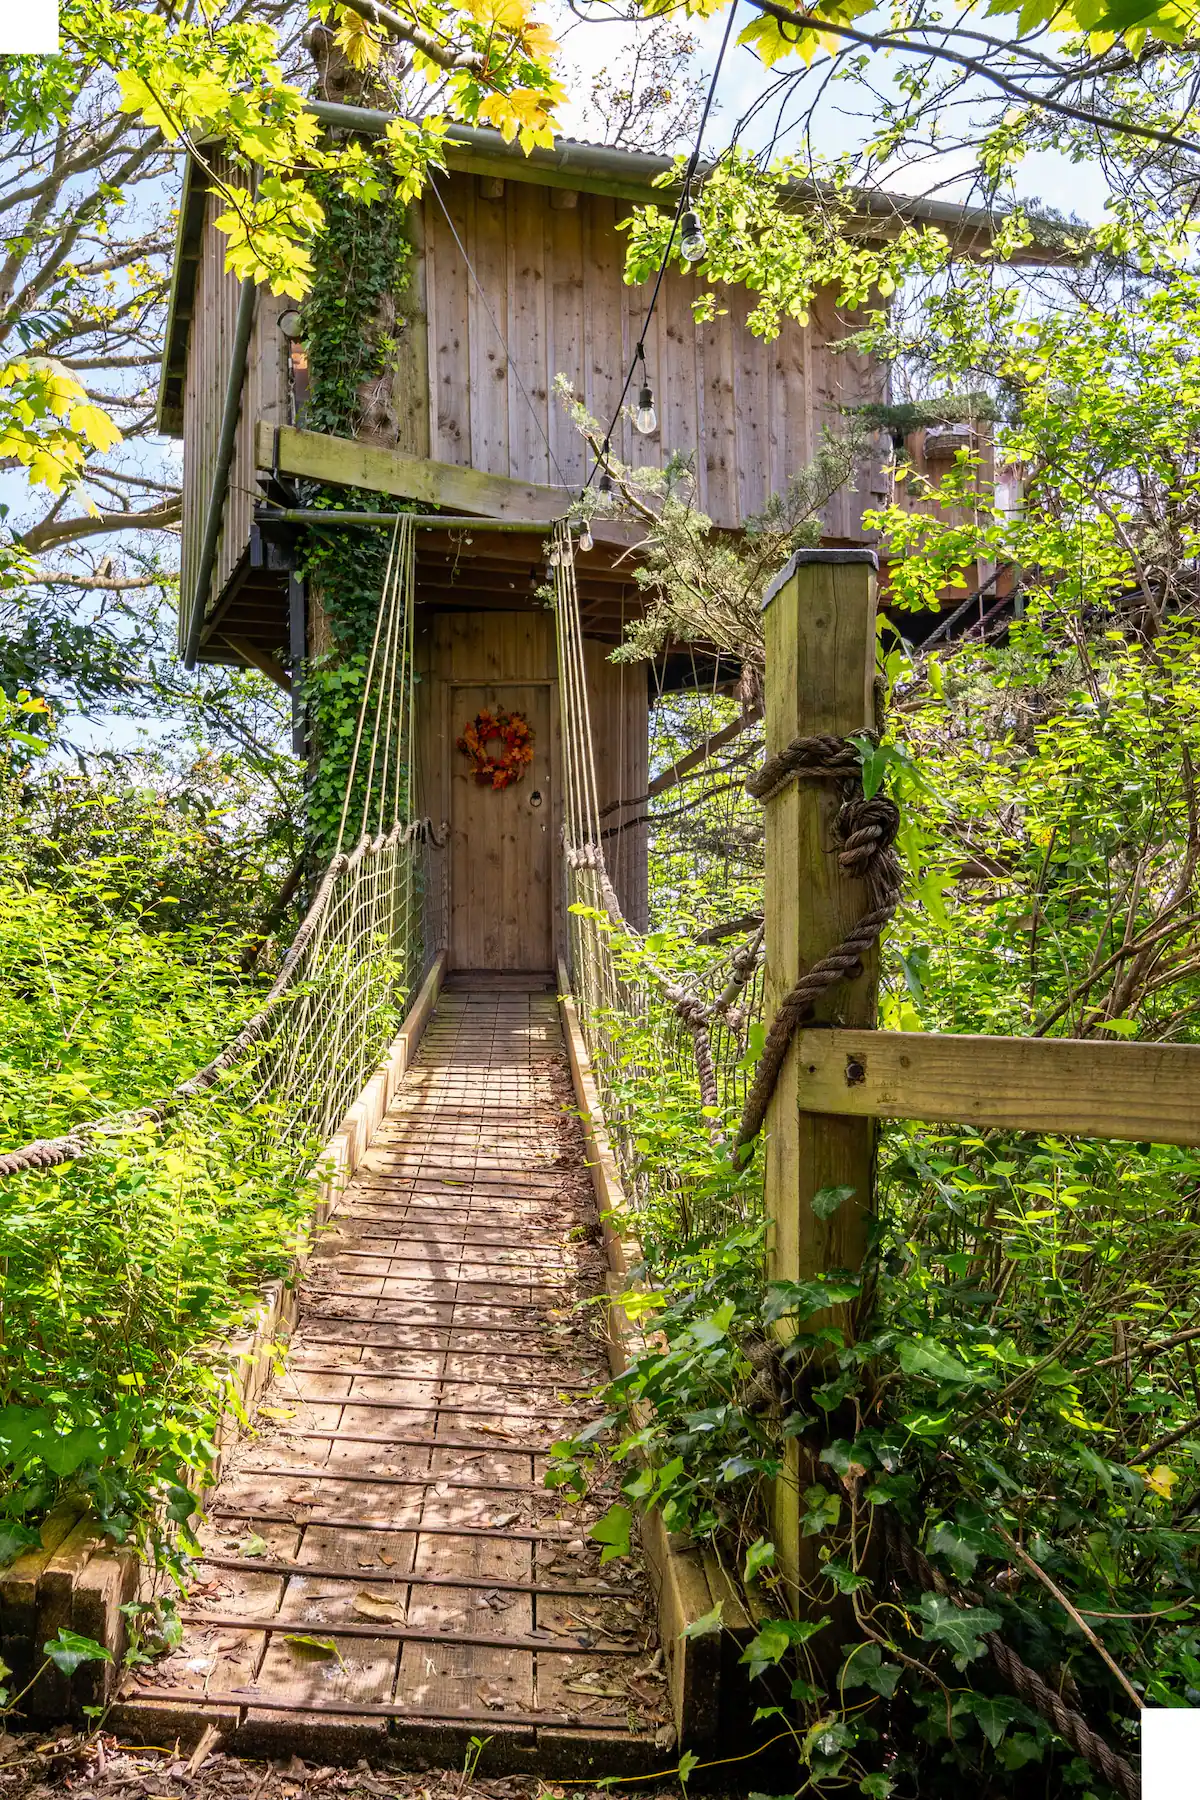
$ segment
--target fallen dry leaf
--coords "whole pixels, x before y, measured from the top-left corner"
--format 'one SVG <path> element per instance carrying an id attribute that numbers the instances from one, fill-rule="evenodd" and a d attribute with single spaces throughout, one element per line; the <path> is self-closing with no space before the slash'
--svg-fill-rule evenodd
<path id="1" fill-rule="evenodd" d="M 354 1596 L 353 1607 L 355 1612 L 367 1618 L 394 1623 L 405 1623 L 407 1616 L 406 1609 L 394 1600 L 371 1594 L 365 1591 L 361 1591 Z"/>

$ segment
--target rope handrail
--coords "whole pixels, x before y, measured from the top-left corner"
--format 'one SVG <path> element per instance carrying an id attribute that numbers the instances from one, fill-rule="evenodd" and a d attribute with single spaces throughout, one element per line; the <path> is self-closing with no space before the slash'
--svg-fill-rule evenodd
<path id="1" fill-rule="evenodd" d="M 570 531 L 557 531 L 551 557 L 555 596 L 564 772 L 563 847 L 571 905 L 572 973 L 583 1024 L 625 1185 L 632 1194 L 648 1201 L 648 1178 L 636 1150 L 637 1125 L 625 1096 L 631 1051 L 621 1020 L 636 1019 L 652 1042 L 642 1074 L 658 1080 L 668 1070 L 695 1095 L 699 1113 L 714 1136 L 728 1129 L 721 1116 L 744 1097 L 746 1079 L 743 1066 L 748 1030 L 761 1009 L 762 932 L 755 928 L 746 943 L 704 974 L 680 979 L 665 970 L 625 915 L 607 866 L 592 749 L 582 628 Z M 613 938 L 617 933 L 637 951 L 634 960 L 614 956 Z M 669 1190 L 675 1182 L 674 1171 L 658 1170 L 654 1181 Z"/>
<path id="2" fill-rule="evenodd" d="M 75 1125 L 57 1137 L 36 1139 L 0 1155 L 0 1178 L 53 1168 L 97 1154 L 109 1140 L 146 1126 L 161 1124 L 229 1078 L 243 1082 L 237 1098 L 246 1108 L 263 1107 L 277 1141 L 299 1143 L 327 1136 L 372 1072 L 425 965 L 425 943 L 441 934 L 431 912 L 424 866 L 426 852 L 445 843 L 428 818 L 410 817 L 415 797 L 413 708 L 414 568 L 412 526 L 401 516 L 394 529 L 359 709 L 334 855 L 259 1007 L 214 1057 L 156 1101 Z M 362 829 L 353 848 L 343 848 L 345 827 L 361 771 Z M 370 726 L 369 754 L 360 756 Z"/>

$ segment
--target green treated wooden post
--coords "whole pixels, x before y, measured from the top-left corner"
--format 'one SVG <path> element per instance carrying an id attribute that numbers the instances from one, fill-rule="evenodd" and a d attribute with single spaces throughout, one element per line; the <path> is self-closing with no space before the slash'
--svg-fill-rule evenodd
<path id="1" fill-rule="evenodd" d="M 797 551 L 764 597 L 766 754 L 770 757 L 799 736 L 854 734 L 874 725 L 877 558 L 868 548 Z M 766 1206 L 768 1221 L 768 1268 L 771 1279 L 803 1280 L 832 1269 L 859 1269 L 865 1252 L 872 1193 L 874 1128 L 871 1120 L 804 1113 L 797 1106 L 798 1048 L 793 1041 L 766 1113 Z M 809 967 L 836 947 L 870 905 L 862 881 L 847 878 L 838 865 L 832 827 L 841 801 L 834 783 L 796 779 L 765 803 L 765 879 L 766 1018 L 771 1020 L 780 1002 Z M 802 1451 L 792 1441 L 786 1479 L 776 1484 L 774 1532 L 781 1568 L 800 1582 L 816 1571 L 815 1539 L 801 1539 L 801 1493 L 817 1475 L 804 1468 Z M 813 1022 L 874 1027 L 877 1021 L 878 957 L 871 956 L 856 980 L 838 985 L 813 1009 Z M 812 1212 L 812 1197 L 822 1188 L 853 1187 L 855 1194 L 824 1219 Z M 845 1329 L 844 1311 L 832 1315 Z M 828 1312 L 811 1323 L 829 1324 Z"/>

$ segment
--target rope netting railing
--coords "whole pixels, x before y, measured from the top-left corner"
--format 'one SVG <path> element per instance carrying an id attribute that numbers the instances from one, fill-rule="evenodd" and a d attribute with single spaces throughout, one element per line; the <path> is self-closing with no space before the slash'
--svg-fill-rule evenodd
<path id="1" fill-rule="evenodd" d="M 414 819 L 414 533 L 408 520 L 400 517 L 393 533 L 356 724 L 334 854 L 273 981 L 259 1005 L 219 1054 L 157 1102 L 75 1125 L 57 1137 L 38 1139 L 0 1155 L 0 1178 L 85 1158 L 138 1128 L 159 1125 L 215 1097 L 258 1120 L 263 1147 L 305 1160 L 314 1144 L 327 1140 L 377 1067 L 426 966 L 429 935 L 426 860 L 438 840 L 428 820 Z M 357 829 L 352 848 L 345 848 L 350 827 Z"/>
<path id="2" fill-rule="evenodd" d="M 862 882 L 864 911 L 842 940 L 806 969 L 775 1005 L 769 1025 L 752 1035 L 752 1026 L 765 1024 L 762 927 L 722 961 L 678 979 L 667 973 L 624 918 L 603 858 L 584 675 L 582 633 L 569 534 L 557 533 L 553 555 L 565 769 L 564 843 L 571 910 L 572 984 L 621 1176 L 635 1207 L 643 1210 L 676 1198 L 681 1184 L 659 1157 L 644 1157 L 637 1146 L 659 1095 L 671 1089 L 725 1137 L 736 1165 L 751 1155 L 793 1036 L 824 996 L 855 975 L 898 909 L 901 873 L 893 846 L 900 818 L 892 800 L 864 795 L 858 746 L 839 737 L 798 737 L 766 762 L 746 785 L 751 796 L 765 802 L 795 779 L 832 784 L 841 799 L 833 832 L 839 865 L 847 877 Z M 1123 1755 L 994 1629 L 982 1636 L 993 1678 L 1034 1712 L 1124 1800 L 1136 1800 L 1140 1778 Z M 948 1583 L 910 1539 L 891 1506 L 879 1508 L 887 1570 L 878 1574 L 948 1599 L 955 1608 L 986 1605 L 980 1594 Z M 683 1219 L 691 1232 L 715 1235 L 742 1222 L 730 1209 L 753 1201 L 724 1198 L 706 1216 Z"/>
<path id="3" fill-rule="evenodd" d="M 571 533 L 557 528 L 551 556 L 555 601 L 564 768 L 563 834 L 569 908 L 572 986 L 614 1148 L 629 1196 L 641 1210 L 678 1200 L 680 1185 L 675 1169 L 658 1158 L 652 1163 L 638 1150 L 647 1097 L 655 1092 L 688 1101 L 713 1133 L 727 1129 L 740 1116 L 749 1090 L 752 1031 L 763 1013 L 762 928 L 737 948 L 679 976 L 665 970 L 624 915 L 605 861 L 589 710 L 582 627 Z M 716 1233 L 739 1222 L 713 1203 L 711 1216 L 688 1219 L 693 1228 Z"/>

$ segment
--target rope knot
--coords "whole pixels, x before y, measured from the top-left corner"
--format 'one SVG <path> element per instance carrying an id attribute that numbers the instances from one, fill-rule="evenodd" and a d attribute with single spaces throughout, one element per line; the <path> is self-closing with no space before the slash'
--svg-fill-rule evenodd
<path id="1" fill-rule="evenodd" d="M 710 1007 L 699 996 L 675 984 L 671 984 L 667 989 L 667 997 L 671 1002 L 678 1016 L 692 1030 L 707 1025 L 710 1014 Z"/>
<path id="2" fill-rule="evenodd" d="M 795 779 L 819 779 L 835 781 L 857 780 L 860 772 L 861 759 L 858 747 L 850 741 L 833 734 L 820 734 L 795 739 L 782 750 L 767 759 L 760 769 L 747 780 L 746 792 L 763 803 L 772 798 Z"/>
<path id="3" fill-rule="evenodd" d="M 876 795 L 870 799 L 858 798 L 846 802 L 839 812 L 834 829 L 839 846 L 838 865 L 847 876 L 866 879 L 872 874 L 882 854 L 893 845 L 900 826 L 900 813 L 895 801 L 884 795 Z"/>

